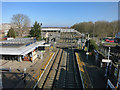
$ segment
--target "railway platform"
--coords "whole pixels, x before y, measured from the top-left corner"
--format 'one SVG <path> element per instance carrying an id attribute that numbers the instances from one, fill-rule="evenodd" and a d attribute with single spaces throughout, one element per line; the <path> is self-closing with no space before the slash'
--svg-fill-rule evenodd
<path id="1" fill-rule="evenodd" d="M 105 72 L 103 68 L 100 67 L 97 63 L 97 61 L 96 61 L 94 56 L 93 55 L 89 56 L 87 56 L 85 51 L 80 50 L 76 50 L 76 54 L 77 53 L 80 60 L 80 62 L 77 62 L 81 64 L 79 66 L 81 67 L 80 71 L 81 69 L 81 72 L 85 74 L 85 73 L 88 75 L 84 75 L 81 77 L 85 77 L 83 76 L 87 77 L 85 79 L 83 78 L 84 85 L 87 86 L 88 86 L 91 82 L 91 87 L 92 85 L 93 89 L 100 88 L 106 88 L 106 78 L 104 76 Z M 90 87 L 84 87 L 87 88 L 92 88 Z M 87 83 L 88 85 L 86 85 Z M 88 80 L 85 80 L 86 79 Z"/>
<path id="2" fill-rule="evenodd" d="M 43 72 L 45 68 L 54 54 L 54 52 L 46 52 L 43 58 L 44 59 L 40 59 L 35 62 L 35 63 L 28 68 L 26 68 L 26 73 L 25 71 L 26 75 L 26 79 L 24 76 L 24 72 L 22 70 L 16 71 L 17 70 L 13 70 L 10 72 L 6 72 L 2 73 L 4 77 L 2 81 L 3 81 L 3 89 L 6 88 L 33 88 L 35 84 L 36 84 Z"/>

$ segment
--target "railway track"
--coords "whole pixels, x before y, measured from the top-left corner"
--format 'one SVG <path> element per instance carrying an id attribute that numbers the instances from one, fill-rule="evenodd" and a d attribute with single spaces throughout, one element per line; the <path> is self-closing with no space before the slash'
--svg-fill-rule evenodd
<path id="1" fill-rule="evenodd" d="M 44 89 L 42 88 L 47 88 L 52 89 L 53 84 L 54 80 L 55 76 L 56 78 L 56 73 L 59 67 L 59 64 L 61 60 L 61 58 L 63 51 L 61 48 L 58 52 L 58 53 L 54 59 L 54 60 L 47 75 L 45 80 L 41 88 Z"/>
<path id="2" fill-rule="evenodd" d="M 58 89 L 63 89 L 74 88 L 72 89 L 78 88 L 82 88 L 82 86 L 79 74 L 78 68 L 75 61 L 74 57 L 74 53 L 72 49 L 60 49 L 57 54 L 54 58 L 53 62 L 51 64 L 47 74 L 45 75 L 43 76 L 45 76 L 43 80 L 43 77 L 42 79 L 38 85 L 38 88 L 45 89 L 53 89 L 51 90 Z"/>
<path id="3" fill-rule="evenodd" d="M 67 50 L 67 54 L 66 67 L 67 70 L 66 75 L 66 88 L 81 88 L 81 83 L 78 71 L 76 66 L 77 66 L 75 62 L 74 55 L 74 53 L 72 49 L 68 49 L 70 50 Z"/>

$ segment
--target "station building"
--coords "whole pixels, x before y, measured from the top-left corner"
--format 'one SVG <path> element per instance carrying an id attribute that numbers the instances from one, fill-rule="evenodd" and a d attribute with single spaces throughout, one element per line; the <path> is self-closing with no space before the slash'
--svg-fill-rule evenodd
<path id="1" fill-rule="evenodd" d="M 61 35 L 64 33 L 72 33 L 76 34 L 81 35 L 81 33 L 74 29 L 66 28 L 42 28 L 41 32 L 42 38 L 46 38 L 50 41 L 54 40 L 55 42 L 60 39 Z"/>
<path id="2" fill-rule="evenodd" d="M 45 41 L 44 40 L 42 41 L 37 42 L 35 38 L 14 38 L 16 39 L 12 39 L 3 41 L 0 42 L 0 56 L 2 56 L 1 59 L 6 60 L 16 60 L 21 62 L 24 61 L 30 61 L 34 62 L 34 60 L 38 57 L 42 57 L 42 52 L 40 51 L 44 50 L 44 48 L 45 46 L 49 46 L 51 45 L 44 45 Z"/>

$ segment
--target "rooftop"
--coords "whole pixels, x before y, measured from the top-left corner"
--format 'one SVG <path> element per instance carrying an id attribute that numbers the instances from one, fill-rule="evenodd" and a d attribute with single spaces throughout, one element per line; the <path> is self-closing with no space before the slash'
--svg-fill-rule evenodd
<path id="1" fill-rule="evenodd" d="M 0 55 L 24 55 L 30 52 L 39 46 L 44 44 L 45 42 L 46 41 L 42 41 L 36 42 L 36 40 L 29 38 L 15 38 L 17 39 L 8 40 L 0 42 L 1 44 L 0 51 Z"/>
<path id="2" fill-rule="evenodd" d="M 28 38 L 14 38 L 16 39 L 12 39 L 3 41 L 0 42 L 0 46 L 5 47 L 19 47 L 23 45 L 28 45 L 33 43 L 36 42 L 36 39 Z"/>

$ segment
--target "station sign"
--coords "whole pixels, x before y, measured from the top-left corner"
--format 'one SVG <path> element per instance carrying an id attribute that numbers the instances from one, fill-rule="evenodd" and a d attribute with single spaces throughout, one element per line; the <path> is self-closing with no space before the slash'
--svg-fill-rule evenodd
<path id="1" fill-rule="evenodd" d="M 106 62 L 110 63 L 112 61 L 107 59 L 102 59 L 102 62 Z"/>

